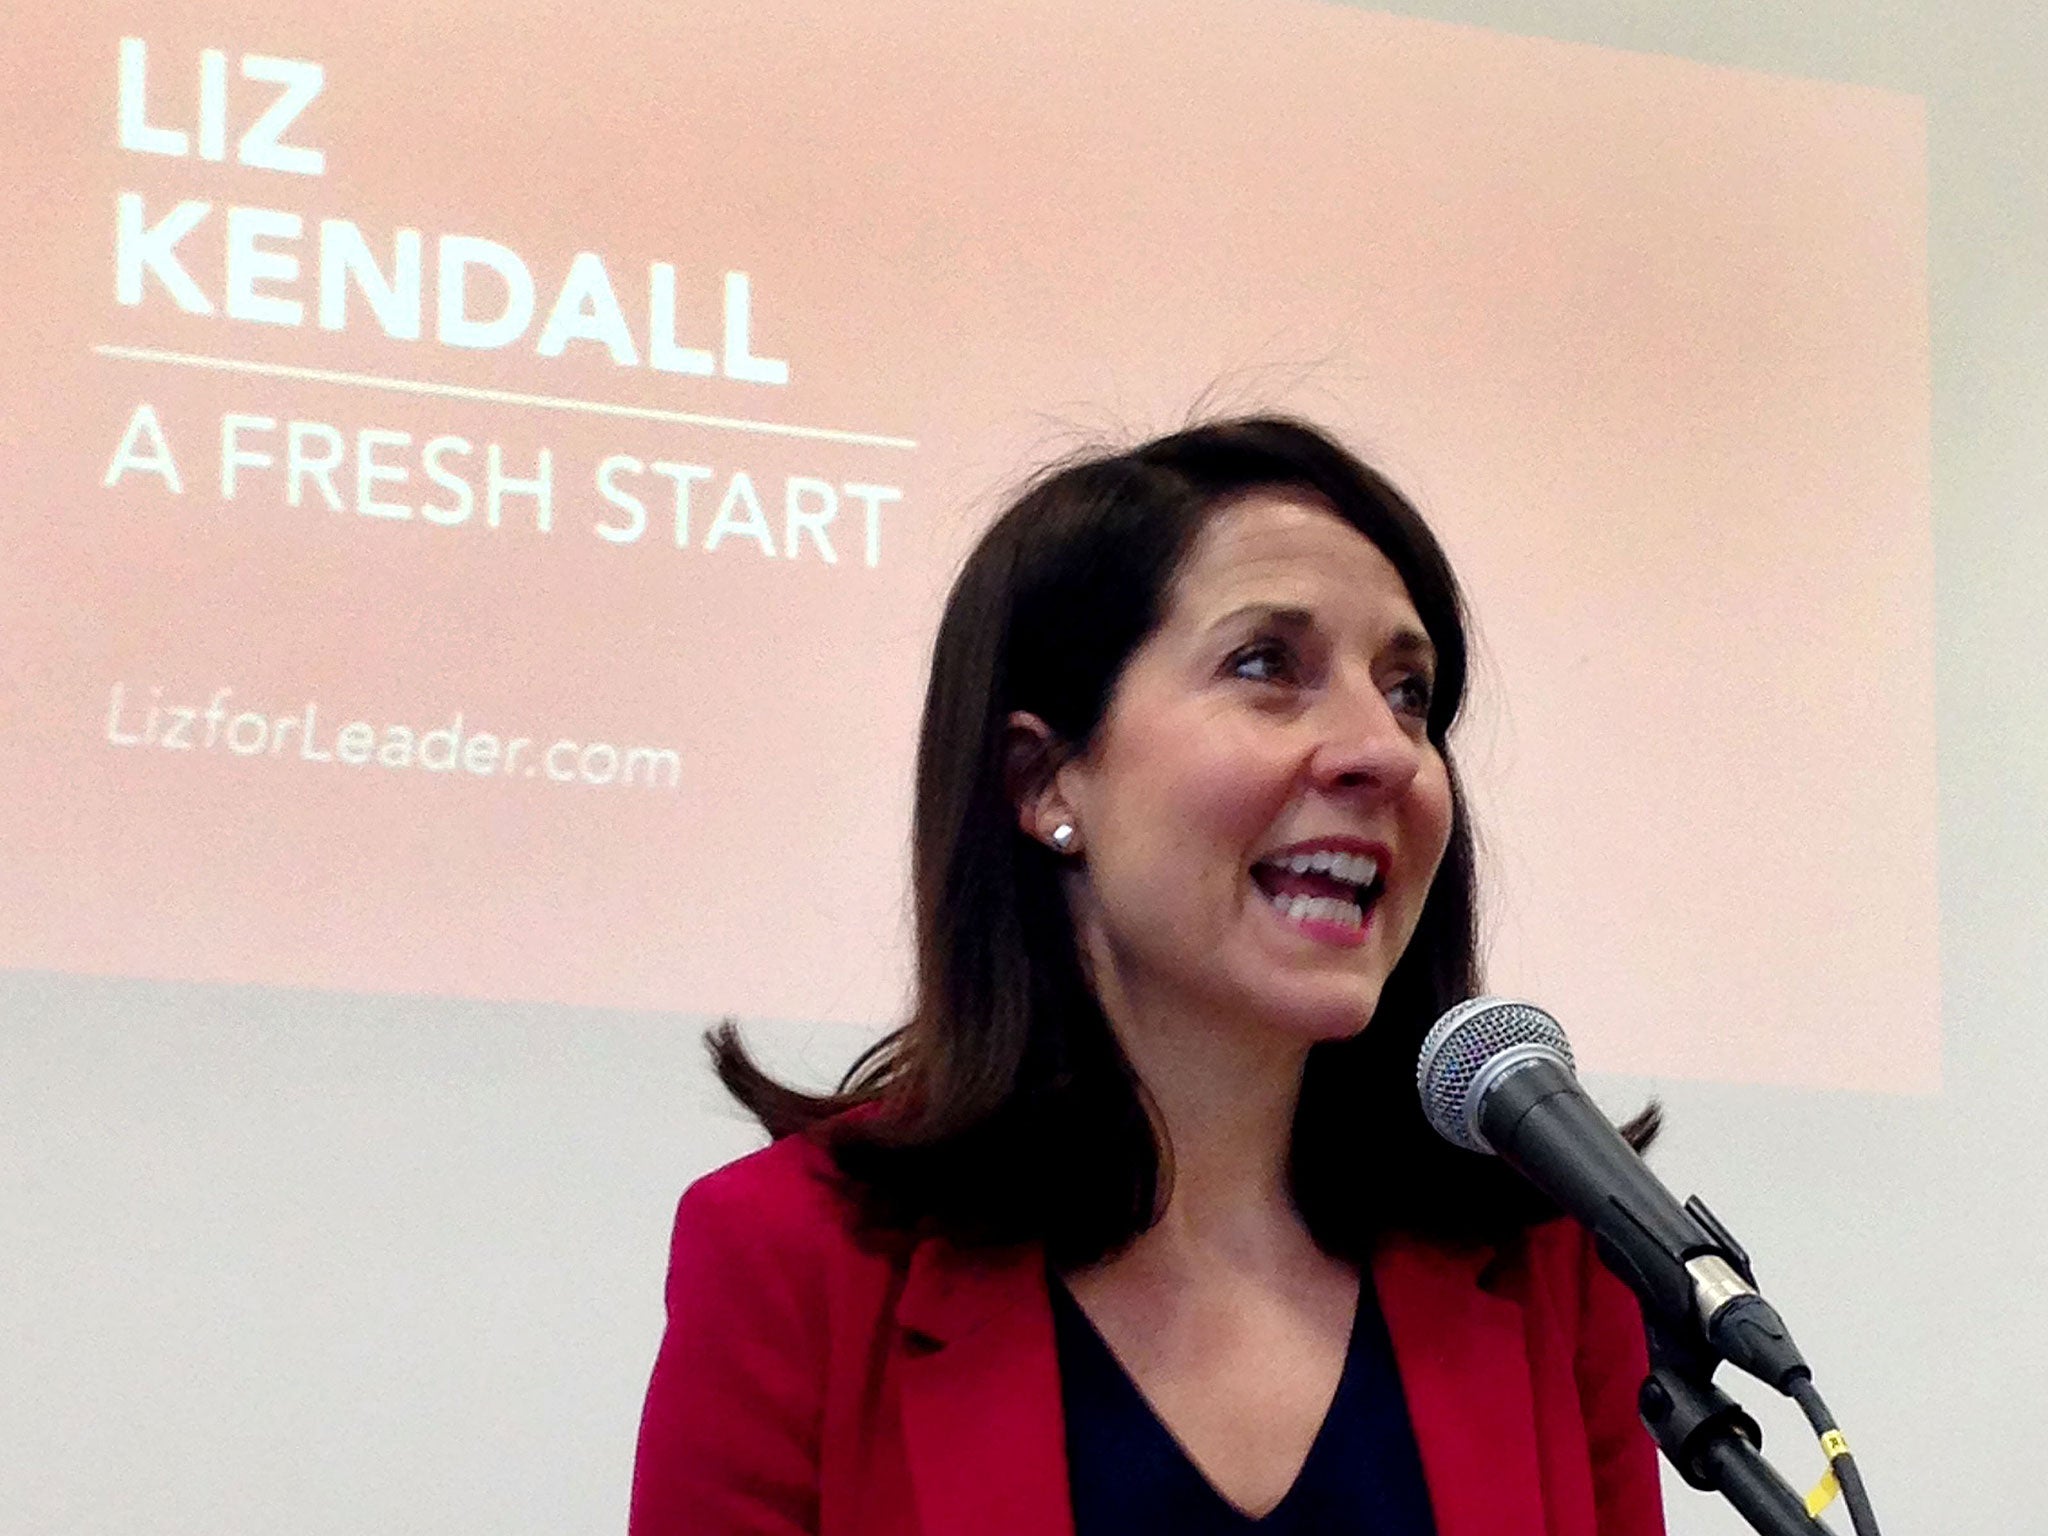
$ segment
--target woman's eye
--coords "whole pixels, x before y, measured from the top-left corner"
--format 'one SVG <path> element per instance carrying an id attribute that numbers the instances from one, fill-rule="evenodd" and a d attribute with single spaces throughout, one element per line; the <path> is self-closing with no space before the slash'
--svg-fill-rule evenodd
<path id="1" fill-rule="evenodd" d="M 1431 680 L 1420 674 L 1411 674 L 1398 680 L 1388 689 L 1387 696 L 1396 713 L 1423 721 L 1427 720 L 1433 695 Z"/>
<path id="2" fill-rule="evenodd" d="M 1261 641 L 1244 647 L 1233 653 L 1226 665 L 1229 675 L 1248 680 L 1266 682 L 1285 682 L 1294 680 L 1298 675 L 1298 666 L 1291 648 L 1279 641 Z"/>

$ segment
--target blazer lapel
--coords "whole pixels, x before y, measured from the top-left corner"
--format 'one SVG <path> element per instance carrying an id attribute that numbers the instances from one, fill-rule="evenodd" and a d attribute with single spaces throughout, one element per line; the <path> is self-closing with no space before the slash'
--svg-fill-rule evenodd
<path id="1" fill-rule="evenodd" d="M 897 1315 L 904 1333 L 901 1402 L 908 1463 L 923 1536 L 1073 1536 L 1057 1359 L 1042 1255 L 1035 1247 L 993 1255 L 965 1255 L 939 1240 L 926 1240 L 913 1252 Z"/>
<path id="2" fill-rule="evenodd" d="M 1522 1309 L 1517 1302 L 1488 1293 L 1479 1283 L 1479 1272 L 1493 1256 L 1491 1250 L 1449 1251 L 1397 1236 L 1383 1243 L 1373 1262 L 1373 1277 L 1403 1384 L 1439 1536 L 1540 1536 L 1546 1527 Z"/>

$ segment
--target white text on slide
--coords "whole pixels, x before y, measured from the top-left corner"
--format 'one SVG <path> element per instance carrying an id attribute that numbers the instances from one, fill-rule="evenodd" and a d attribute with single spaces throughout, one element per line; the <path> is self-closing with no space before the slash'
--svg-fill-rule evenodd
<path id="1" fill-rule="evenodd" d="M 676 748 L 481 731 L 468 724 L 462 711 L 431 727 L 348 718 L 337 725 L 324 721 L 318 701 L 309 700 L 291 713 L 244 705 L 231 687 L 217 687 L 206 697 L 168 698 L 159 684 L 132 695 L 124 682 L 115 681 L 108 696 L 104 735 L 110 747 L 221 755 L 225 758 L 485 778 L 539 779 L 558 785 L 608 786 L 673 791 L 681 786 L 681 754 Z"/>
<path id="2" fill-rule="evenodd" d="M 679 333 L 682 302 L 676 265 L 654 261 L 628 297 L 639 305 L 634 326 L 605 259 L 593 250 L 578 251 L 556 283 L 543 320 L 535 271 L 517 251 L 494 240 L 463 232 L 437 235 L 429 269 L 426 238 L 418 228 L 397 228 L 375 241 L 350 219 L 322 218 L 312 231 L 300 211 L 187 199 L 152 205 L 137 191 L 117 195 L 115 218 L 115 291 L 122 306 L 169 302 L 185 313 L 267 325 L 345 331 L 364 314 L 389 338 L 418 343 L 426 337 L 428 271 L 432 280 L 432 340 L 448 349 L 495 350 L 522 344 L 540 322 L 530 350 L 542 358 L 558 358 L 576 344 L 602 349 L 616 366 L 774 386 L 790 383 L 787 360 L 755 353 L 753 287 L 747 271 L 726 269 L 717 280 L 719 324 L 716 346 L 688 344 Z M 327 86 L 324 67 L 315 61 L 243 54 L 232 89 L 225 50 L 199 52 L 196 120 L 189 130 L 154 119 L 147 40 L 130 36 L 120 40 L 117 143 L 132 154 L 225 161 L 232 129 L 247 117 L 232 156 L 241 166 L 302 176 L 325 175 L 326 152 L 299 139 L 302 116 Z"/>
<path id="3" fill-rule="evenodd" d="M 326 422 L 229 411 L 210 440 L 207 479 L 224 503 L 262 497 L 292 509 L 313 509 L 387 522 L 418 521 L 451 529 L 473 524 L 492 531 L 516 524 L 541 535 L 555 533 L 558 506 L 580 495 L 593 516 L 588 529 L 609 546 L 628 546 L 644 540 L 716 554 L 722 547 L 780 561 L 856 562 L 872 570 L 882 563 L 884 510 L 902 500 L 901 487 L 799 474 L 771 477 L 732 467 L 616 453 L 603 456 L 587 474 L 560 474 L 557 456 L 547 445 L 515 450 L 452 433 L 414 432 L 379 425 L 345 429 Z M 109 490 L 137 481 L 183 496 L 188 480 L 158 411 L 145 401 L 134 408 L 100 479 Z"/>

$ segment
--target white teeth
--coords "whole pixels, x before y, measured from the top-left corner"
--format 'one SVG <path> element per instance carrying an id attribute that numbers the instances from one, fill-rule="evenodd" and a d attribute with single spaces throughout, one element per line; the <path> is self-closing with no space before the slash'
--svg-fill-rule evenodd
<path id="1" fill-rule="evenodd" d="M 1369 856 L 1358 854 L 1339 854 L 1332 866 L 1332 873 L 1339 878 L 1358 886 L 1369 885 L 1377 877 L 1378 871 L 1377 861 Z"/>
<path id="2" fill-rule="evenodd" d="M 1367 855 L 1327 850 L 1320 850 L 1313 853 L 1296 853 L 1278 862 L 1286 869 L 1296 874 L 1323 873 L 1357 886 L 1367 886 L 1376 879 L 1379 871 L 1377 860 Z"/>
<path id="3" fill-rule="evenodd" d="M 1363 927 L 1364 912 L 1357 903 L 1341 898 L 1328 897 L 1290 896 L 1282 894 L 1270 898 L 1277 910 L 1292 920 L 1335 923 L 1353 927 Z"/>

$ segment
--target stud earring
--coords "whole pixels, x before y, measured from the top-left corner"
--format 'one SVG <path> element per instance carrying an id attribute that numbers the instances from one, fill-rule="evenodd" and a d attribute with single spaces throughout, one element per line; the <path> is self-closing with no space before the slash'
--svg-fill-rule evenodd
<path id="1" fill-rule="evenodd" d="M 1070 823 L 1062 822 L 1054 828 L 1050 835 L 1050 842 L 1057 852 L 1063 855 L 1072 854 L 1077 836 L 1076 829 Z"/>

